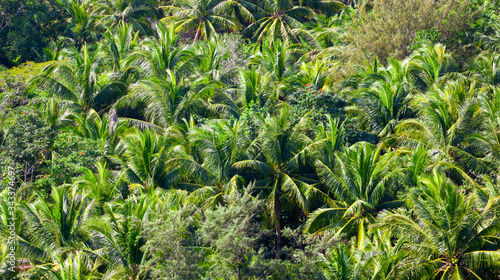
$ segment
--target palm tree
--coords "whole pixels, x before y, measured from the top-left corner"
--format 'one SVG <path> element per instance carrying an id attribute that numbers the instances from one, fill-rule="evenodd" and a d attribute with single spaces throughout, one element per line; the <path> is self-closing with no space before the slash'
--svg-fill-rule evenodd
<path id="1" fill-rule="evenodd" d="M 100 60 L 97 56 L 97 52 L 93 52 L 88 49 L 87 45 L 83 45 L 81 53 L 75 49 L 71 49 L 62 59 L 49 64 L 44 69 L 41 75 L 36 76 L 33 80 L 33 83 L 41 85 L 52 96 L 56 96 L 69 102 L 68 106 L 81 111 L 83 114 L 87 114 L 91 109 L 100 110 L 105 110 L 122 96 L 126 94 L 128 84 L 127 80 L 128 76 L 128 71 L 119 76 L 111 78 L 108 82 L 102 83 L 98 80 L 98 76 L 100 68 Z"/>
<path id="2" fill-rule="evenodd" d="M 476 176 L 491 169 L 487 162 L 483 161 L 482 156 L 471 149 L 466 149 L 469 145 L 465 140 L 467 136 L 477 132 L 479 128 L 479 106 L 474 98 L 475 92 L 474 84 L 468 85 L 466 81 L 459 80 L 454 82 L 449 82 L 442 88 L 436 86 L 426 95 L 422 95 L 414 97 L 415 107 L 420 113 L 419 118 L 405 120 L 400 123 L 396 129 L 400 142 L 409 147 L 420 145 L 428 149 L 436 166 L 441 166 L 459 173 L 462 177 L 470 180 L 469 176 Z M 457 165 L 463 167 L 457 169 Z"/>
<path id="3" fill-rule="evenodd" d="M 500 24 L 499 24 L 495 22 L 488 26 L 494 32 L 492 32 L 488 34 L 484 34 L 480 32 L 476 32 L 474 35 L 474 40 L 481 46 L 483 46 L 489 50 L 498 51 L 500 50 L 500 40 L 499 42 L 500 34 Z"/>
<path id="4" fill-rule="evenodd" d="M 294 42 L 300 42 L 295 29 L 302 27 L 303 18 L 312 18 L 314 14 L 310 7 L 296 6 L 295 7 L 292 0 L 264 0 L 261 4 L 262 11 L 255 14 L 256 22 L 245 28 L 244 33 L 251 37 L 256 41 L 262 42 L 267 34 L 271 39 L 269 42 L 270 44 L 274 43 L 276 38 L 281 38 L 285 43 Z"/>
<path id="5" fill-rule="evenodd" d="M 243 177 L 237 174 L 233 167 L 233 164 L 248 157 L 248 148 L 250 144 L 250 140 L 246 137 L 244 132 L 247 128 L 242 121 L 214 121 L 200 128 L 192 128 L 188 133 L 189 140 L 194 149 L 190 154 L 184 153 L 176 155 L 176 159 L 169 161 L 169 163 L 178 167 L 180 175 L 186 178 L 186 182 L 175 184 L 179 188 L 191 191 L 188 200 L 196 203 L 200 201 L 204 208 L 214 208 L 223 202 L 223 195 L 233 193 L 241 189 L 244 183 Z"/>
<path id="6" fill-rule="evenodd" d="M 362 257 L 361 250 L 357 250 L 356 248 L 350 248 L 346 244 L 340 243 L 331 249 L 330 250 L 328 256 L 325 256 L 321 264 L 323 275 L 328 279 L 341 280 L 358 279 L 362 279 L 363 271 L 363 264 L 361 258 Z"/>
<path id="7" fill-rule="evenodd" d="M 44 119 L 54 127 L 57 128 L 61 128 L 68 127 L 74 125 L 73 118 L 71 110 L 74 103 L 60 98 L 56 96 L 48 97 L 43 97 L 41 96 L 33 99 L 33 107 L 37 109 L 41 113 L 41 117 Z"/>
<path id="8" fill-rule="evenodd" d="M 115 197 L 116 193 L 121 182 L 114 177 L 111 171 L 107 170 L 105 162 L 98 162 L 96 165 L 97 172 L 95 173 L 91 170 L 87 168 L 82 168 L 81 172 L 82 176 L 79 177 L 74 181 L 73 186 L 81 192 L 85 193 L 89 193 L 90 197 L 95 200 L 98 208 L 102 211 L 104 206 L 104 203 L 112 201 Z"/>
<path id="9" fill-rule="evenodd" d="M 57 254 L 66 254 L 72 252 L 87 251 L 90 246 L 88 232 L 84 229 L 83 225 L 94 213 L 94 209 L 95 201 L 90 198 L 88 193 L 78 193 L 77 189 L 71 189 L 66 186 L 58 188 L 53 187 L 50 196 L 52 203 L 49 203 L 42 194 L 35 192 L 35 199 L 33 203 L 27 202 L 22 202 L 20 207 L 24 213 L 24 232 L 19 235 L 19 247 L 25 257 L 29 260 L 30 264 L 35 266 L 47 262 L 52 262 L 57 261 Z"/>
<path id="10" fill-rule="evenodd" d="M 210 38 L 209 40 L 198 43 L 195 47 L 196 55 L 193 59 L 193 67 L 196 71 L 196 76 L 208 76 L 210 80 L 220 81 L 219 67 L 221 62 L 227 58 L 220 54 L 220 53 L 216 38 Z"/>
<path id="11" fill-rule="evenodd" d="M 405 265 L 406 253 L 401 248 L 405 241 L 399 240 L 394 244 L 390 234 L 379 230 L 374 232 L 372 240 L 367 239 L 360 250 L 353 244 L 348 244 L 341 242 L 326 252 L 321 263 L 323 274 L 328 279 L 348 280 L 353 279 L 393 279 L 397 278 L 401 267 Z"/>
<path id="12" fill-rule="evenodd" d="M 99 143 L 99 147 L 104 153 L 106 155 L 113 152 L 119 140 L 119 136 L 128 128 L 126 122 L 118 119 L 117 112 L 113 109 L 107 114 L 100 116 L 95 110 L 91 109 L 86 116 L 78 113 L 73 113 L 67 116 L 64 120 L 64 130 L 71 131 L 75 134 L 83 138 L 87 138 L 95 141 Z"/>
<path id="13" fill-rule="evenodd" d="M 252 104 L 256 104 L 261 107 L 264 107 L 266 104 L 269 105 L 268 101 L 272 101 L 271 97 L 269 93 L 272 89 L 271 87 L 271 83 L 273 80 L 271 74 L 260 67 L 256 68 L 257 67 L 253 66 L 248 70 L 242 69 L 239 73 L 239 85 L 237 90 L 239 97 L 236 103 L 243 105 L 244 107 L 248 107 Z"/>
<path id="14" fill-rule="evenodd" d="M 96 12 L 101 15 L 100 23 L 107 28 L 109 27 L 115 28 L 124 23 L 130 24 L 136 30 L 143 35 L 152 35 L 154 32 L 151 24 L 149 21 L 157 20 L 158 13 L 154 5 L 156 4 L 154 0 L 119 0 L 115 1 L 105 0 L 96 1 Z"/>
<path id="15" fill-rule="evenodd" d="M 185 67 L 188 67 L 191 58 L 196 54 L 186 46 L 182 48 L 177 47 L 179 37 L 174 30 L 174 25 L 168 26 L 161 22 L 159 22 L 156 27 L 156 36 L 145 38 L 141 43 L 141 49 L 131 53 L 124 62 L 124 65 L 131 67 L 135 67 L 140 69 L 143 78 L 153 77 L 164 78 L 168 75 L 166 70 L 175 70 L 179 71 Z"/>
<path id="16" fill-rule="evenodd" d="M 90 257 L 84 253 L 81 252 L 69 253 L 66 257 L 64 257 L 58 253 L 54 258 L 54 263 L 48 264 L 41 264 L 25 272 L 20 274 L 20 276 L 39 277 L 39 279 L 58 280 L 76 280 L 97 279 L 101 279 L 101 277 L 109 277 L 105 279 L 114 279 L 109 276 L 120 277 L 120 273 L 108 272 L 105 276 L 99 271 L 104 267 L 102 259 L 97 259 Z"/>
<path id="17" fill-rule="evenodd" d="M 365 60 L 365 67 L 360 66 L 358 65 L 354 67 L 357 68 L 358 72 L 342 82 L 341 82 L 339 90 L 349 93 L 364 87 L 364 88 L 368 88 L 376 82 L 381 81 L 386 81 L 387 77 L 387 73 L 381 66 L 377 58 L 374 58 L 373 64 L 369 60 Z"/>
<path id="18" fill-rule="evenodd" d="M 131 53 L 138 48 L 139 44 L 138 39 L 139 32 L 135 32 L 131 26 L 124 22 L 122 22 L 116 27 L 116 31 L 112 32 L 109 28 L 106 33 L 103 35 L 104 39 L 100 41 L 98 48 L 99 55 L 104 58 L 108 61 L 112 61 L 113 66 L 112 73 L 118 73 L 121 69 L 126 57 Z"/>
<path id="19" fill-rule="evenodd" d="M 421 187 L 410 194 L 410 201 L 413 211 L 400 210 L 393 212 L 387 212 L 382 216 L 377 228 L 387 231 L 405 241 L 402 249 L 409 255 L 401 277 L 403 279 L 463 279 L 489 279 L 500 272 L 500 252 L 488 249 L 488 245 L 498 232 L 499 228 L 493 214 L 496 210 L 498 203 L 498 197 L 490 201 L 487 207 L 482 209 L 476 207 L 474 194 L 466 194 L 457 187 L 447 178 L 435 170 L 432 175 L 421 177 L 420 181 Z"/>
<path id="20" fill-rule="evenodd" d="M 340 123 L 339 119 L 334 119 L 327 114 L 325 123 L 320 123 L 317 128 L 315 135 L 316 137 L 314 143 L 308 147 L 307 152 L 311 158 L 314 158 L 314 162 L 318 160 L 327 166 L 334 166 L 336 158 L 335 153 L 344 150 L 344 142 L 345 132 L 344 123 Z"/>
<path id="21" fill-rule="evenodd" d="M 195 115 L 203 116 L 224 115 L 236 115 L 238 111 L 238 107 L 227 94 L 220 89 L 221 85 L 220 83 L 211 82 L 207 76 L 197 78 L 186 85 L 182 79 L 178 79 L 173 71 L 168 70 L 166 79 L 152 78 L 142 81 L 132 86 L 128 98 L 135 101 L 139 101 L 145 104 L 144 115 L 147 121 L 157 126 L 166 128 L 173 125 L 182 123 L 183 119 L 188 120 Z"/>
<path id="22" fill-rule="evenodd" d="M 479 123 L 480 127 L 479 131 L 476 133 L 469 134 L 468 140 L 471 142 L 471 146 L 475 147 L 479 151 L 484 154 L 483 160 L 498 168 L 500 167 L 500 162 L 497 161 L 500 157 L 500 90 L 495 87 L 491 87 L 491 95 L 486 92 L 482 93 L 479 97 L 480 107 L 482 117 Z"/>
<path id="23" fill-rule="evenodd" d="M 297 207 L 307 214 L 309 210 L 309 199 L 318 198 L 328 200 L 327 196 L 319 190 L 314 180 L 301 176 L 301 170 L 304 155 L 303 150 L 314 141 L 305 135 L 309 129 L 307 115 L 296 124 L 292 126 L 292 119 L 287 107 L 283 107 L 275 117 L 268 116 L 257 139 L 259 144 L 253 159 L 244 160 L 237 162 L 233 165 L 236 169 L 245 169 L 254 173 L 255 178 L 260 178 L 255 184 L 256 191 L 261 191 L 258 195 L 266 200 L 267 213 L 276 233 L 276 258 L 280 259 L 281 243 L 281 213 L 288 207 Z"/>
<path id="24" fill-rule="evenodd" d="M 408 71 L 410 75 L 416 79 L 416 84 L 424 91 L 436 83 L 442 84 L 446 79 L 446 73 L 450 72 L 449 65 L 450 55 L 446 53 L 446 49 L 444 45 L 437 44 L 423 47 L 417 50 L 410 56 L 409 60 Z"/>
<path id="25" fill-rule="evenodd" d="M 194 30 L 195 32 L 193 43 L 197 41 L 200 37 L 205 40 L 217 34 L 218 31 L 235 31 L 240 29 L 241 25 L 236 18 L 224 13 L 231 6 L 235 4 L 231 1 L 209 0 L 173 0 L 170 4 L 162 7 L 167 13 L 171 13 L 173 14 L 161 20 L 176 25 L 176 31 L 189 31 Z"/>
<path id="26" fill-rule="evenodd" d="M 431 157 L 429 151 L 423 146 L 419 146 L 413 149 L 398 148 L 395 152 L 403 156 L 403 158 L 400 158 L 401 162 L 401 165 L 405 167 L 403 171 L 403 179 L 408 189 L 415 187 L 417 187 L 418 183 L 419 177 L 430 170 L 431 165 Z"/>
<path id="27" fill-rule="evenodd" d="M 140 248 L 145 244 L 145 240 L 141 236 L 145 224 L 149 221 L 152 214 L 156 210 L 156 206 L 158 202 L 158 197 L 156 193 L 151 193 L 138 197 L 132 197 L 128 199 L 122 204 L 110 203 L 106 203 L 104 209 L 105 215 L 102 217 L 95 217 L 87 222 L 87 229 L 92 233 L 92 239 L 105 250 L 105 257 L 109 267 L 121 272 L 122 277 L 125 276 L 132 280 L 138 279 L 139 267 L 143 261 L 143 253 Z"/>
<path id="28" fill-rule="evenodd" d="M 297 67 L 293 62 L 293 58 L 286 44 L 279 39 L 275 39 L 273 44 L 269 46 L 266 44 L 262 46 L 261 51 L 256 53 L 250 57 L 250 65 L 258 67 L 267 72 L 266 75 L 270 78 L 269 91 L 273 91 L 267 95 L 269 95 L 268 100 L 276 102 L 284 92 L 291 89 L 291 83 L 295 74 L 293 70 Z"/>
<path id="29" fill-rule="evenodd" d="M 178 179 L 177 172 L 171 170 L 167 164 L 171 142 L 176 140 L 170 140 L 165 136 L 155 133 L 147 129 L 142 132 L 138 129 L 134 129 L 129 132 L 123 134 L 116 154 L 110 156 L 111 160 L 121 165 L 124 169 L 125 177 L 131 184 L 130 188 L 140 187 L 147 191 L 152 191 L 156 187 L 167 189 Z"/>
<path id="30" fill-rule="evenodd" d="M 480 209 L 485 209 L 491 207 L 491 203 L 500 197 L 500 185 L 498 182 L 498 176 L 494 177 L 491 177 L 487 175 L 482 175 L 481 180 L 482 186 L 474 189 L 477 203 Z M 497 216 L 498 218 L 498 211 Z"/>
<path id="31" fill-rule="evenodd" d="M 362 86 L 357 90 L 352 93 L 353 97 L 351 100 L 355 105 L 354 109 L 350 109 L 351 112 L 356 112 L 360 117 L 360 121 L 364 124 L 366 123 L 373 133 L 383 136 L 390 135 L 399 120 L 403 119 L 409 108 L 410 97 L 413 90 L 411 82 L 409 81 L 405 72 L 405 64 L 393 59 L 387 59 L 390 66 L 387 70 L 383 70 L 380 74 L 383 78 L 375 81 L 367 86 Z"/>
<path id="32" fill-rule="evenodd" d="M 358 142 L 344 151 L 335 153 L 335 166 L 331 167 L 320 161 L 316 161 L 316 170 L 323 184 L 329 189 L 329 193 L 338 201 L 334 207 L 318 209 L 309 216 L 304 229 L 305 232 L 317 232 L 329 229 L 337 229 L 337 236 L 344 233 L 352 236 L 356 233 L 358 250 L 366 239 L 367 224 L 375 223 L 376 214 L 383 209 L 399 206 L 403 203 L 397 200 L 398 193 L 402 188 L 400 182 L 400 171 L 395 167 L 394 162 L 395 155 L 391 153 L 381 155 L 381 147 L 375 149 L 371 144 L 364 142 Z"/>
<path id="33" fill-rule="evenodd" d="M 259 5 L 258 1 L 248 0 L 225 0 L 228 10 L 227 11 L 233 14 L 236 19 L 243 25 L 247 25 L 255 22 L 254 14 L 262 12 L 262 8 Z"/>
<path id="34" fill-rule="evenodd" d="M 70 38 L 72 38 L 77 49 L 79 49 L 88 43 L 93 43 L 96 39 L 96 34 L 95 27 L 98 16 L 93 9 L 92 5 L 92 1 L 88 0 L 71 0 L 66 9 L 70 16 L 68 19 L 68 25 L 65 31 L 65 33 L 69 35 Z"/>
<path id="35" fill-rule="evenodd" d="M 331 0 L 306 0 L 304 1 L 294 1 L 294 3 L 300 2 L 299 3 L 299 5 L 301 5 L 309 7 L 314 11 L 316 12 L 320 12 L 329 16 L 331 16 L 335 13 L 338 13 L 344 10 L 347 7 L 341 1 Z"/>
<path id="36" fill-rule="evenodd" d="M 300 71 L 295 78 L 297 83 L 299 83 L 303 86 L 309 84 L 314 88 L 318 90 L 321 89 L 325 91 L 328 91 L 332 88 L 328 85 L 332 83 L 332 72 L 327 70 L 325 63 L 320 60 L 316 60 L 314 64 L 312 63 L 307 63 L 304 61 L 301 62 L 300 67 Z"/>
<path id="37" fill-rule="evenodd" d="M 353 19 L 357 16 L 358 11 L 352 7 L 348 7 L 339 14 L 328 16 L 324 14 L 316 14 L 315 19 L 315 26 L 313 27 L 306 26 L 305 28 L 297 29 L 297 33 L 300 39 L 300 43 L 291 45 L 295 50 L 297 52 L 302 54 L 304 60 L 318 59 L 322 62 L 328 65 L 328 68 L 335 66 L 335 62 L 338 58 L 340 54 L 344 52 L 348 46 L 347 33 L 348 26 L 353 23 Z M 306 25 L 311 24 L 309 21 Z"/>
<path id="38" fill-rule="evenodd" d="M 496 86 L 500 83 L 500 55 L 498 54 L 481 53 L 471 64 L 468 70 L 473 76 L 473 78 L 487 87 Z"/>

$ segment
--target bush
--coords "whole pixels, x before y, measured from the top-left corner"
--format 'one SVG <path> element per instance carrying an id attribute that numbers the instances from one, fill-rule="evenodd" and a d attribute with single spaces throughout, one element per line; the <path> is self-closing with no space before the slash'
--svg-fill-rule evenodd
<path id="1" fill-rule="evenodd" d="M 388 57 L 402 59 L 410 54 L 412 45 L 419 32 L 434 28 L 442 36 L 438 39 L 446 41 L 452 39 L 455 35 L 468 29 L 468 24 L 477 14 L 477 9 L 472 0 L 446 0 L 442 1 L 428 0 L 410 0 L 404 1 L 382 0 L 376 0 L 360 7 L 359 19 L 349 31 L 350 40 L 360 52 L 356 52 L 356 56 L 373 55 L 379 58 L 383 64 Z"/>
<path id="2" fill-rule="evenodd" d="M 250 139 L 255 139 L 258 135 L 261 127 L 262 121 L 267 115 L 269 113 L 269 109 L 266 107 L 261 107 L 254 103 L 253 99 L 242 113 L 239 119 L 244 123 L 247 128 L 244 133 Z"/>
<path id="3" fill-rule="evenodd" d="M 80 175 L 80 170 L 84 167 L 90 169 L 95 169 L 95 164 L 103 157 L 103 151 L 98 148 L 100 146 L 98 142 L 93 140 L 87 139 L 70 132 L 60 132 L 54 136 L 55 140 L 51 150 L 51 158 L 46 160 L 43 164 L 42 168 L 43 174 L 35 183 L 38 187 L 47 191 L 51 189 L 52 186 L 57 186 L 66 183 L 70 183 L 73 178 Z"/>
<path id="4" fill-rule="evenodd" d="M 300 88 L 287 96 L 287 100 L 291 107 L 292 116 L 293 115 L 296 123 L 306 114 L 310 113 L 311 118 L 315 124 L 326 121 L 326 115 L 328 114 L 333 117 L 341 120 L 345 120 L 345 114 L 344 107 L 348 104 L 336 95 L 330 92 L 326 92 L 321 89 L 317 90 L 312 86 L 308 84 L 305 88 Z"/>
<path id="5" fill-rule="evenodd" d="M 196 209 L 187 207 L 180 210 L 174 211 L 167 209 L 158 215 L 156 219 L 149 223 L 146 227 L 142 237 L 148 242 L 142 247 L 147 261 L 141 267 L 141 274 L 152 279 L 170 279 L 174 280 L 191 279 L 199 279 L 205 269 L 199 265 L 205 257 L 206 253 L 200 246 L 200 242 L 195 231 L 195 222 L 191 217 Z"/>
<path id="6" fill-rule="evenodd" d="M 29 62 L 16 67 L 6 70 L 0 72 L 0 94 L 2 94 L 2 101 L 0 105 L 0 110 L 4 110 L 11 108 L 28 105 L 30 99 L 35 96 L 35 91 L 33 91 L 29 84 L 30 79 L 39 74 L 48 63 L 39 63 Z"/>
<path id="7" fill-rule="evenodd" d="M 45 1 L 21 0 L 0 0 L 0 30 L 0 48 L 0 63 L 10 67 L 31 60 L 41 61 L 42 57 L 43 49 L 51 39 L 55 40 L 60 33 L 65 29 L 66 23 L 65 19 L 66 13 L 64 7 L 66 1 L 49 0 Z"/>
<path id="8" fill-rule="evenodd" d="M 3 142 L 0 147 L 1 152 L 0 157 L 0 164 L 2 167 L 2 180 L 6 178 L 8 167 L 14 168 L 16 174 L 25 181 L 30 180 L 31 182 L 37 173 L 37 168 L 46 156 L 49 149 L 52 146 L 56 132 L 54 128 L 40 117 L 37 113 L 27 111 L 16 113 L 13 122 L 8 129 Z"/>
<path id="9" fill-rule="evenodd" d="M 223 59 L 219 66 L 220 70 L 221 80 L 229 86 L 234 86 L 238 84 L 238 79 L 237 74 L 239 70 L 246 66 L 247 62 L 247 47 L 241 35 L 232 33 L 225 33 L 219 35 L 217 49 L 218 47 L 219 54 Z"/>

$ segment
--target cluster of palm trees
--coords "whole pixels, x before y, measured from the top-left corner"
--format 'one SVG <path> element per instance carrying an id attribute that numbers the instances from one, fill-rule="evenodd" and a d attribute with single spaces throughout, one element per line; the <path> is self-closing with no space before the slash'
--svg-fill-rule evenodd
<path id="1" fill-rule="evenodd" d="M 281 232 L 284 227 L 299 227 L 304 234 L 331 235 L 340 242 L 320 255 L 321 277 L 329 279 L 491 279 L 500 276 L 500 176 L 500 81 L 499 54 L 486 52 L 477 56 L 464 72 L 453 67 L 453 59 L 442 44 L 422 47 L 403 61 L 389 59 L 387 66 L 380 66 L 377 60 L 361 68 L 334 91 L 331 79 L 338 49 L 343 47 L 345 32 L 341 28 L 357 13 L 351 7 L 335 17 L 315 16 L 316 27 L 306 29 L 303 20 L 314 16 L 315 11 L 334 11 L 342 6 L 336 2 L 306 1 L 299 5 L 291 1 L 171 1 L 158 9 L 158 3 L 143 1 L 73 1 L 71 33 L 78 34 L 74 47 L 46 51 L 53 59 L 42 72 L 30 81 L 35 96 L 27 108 L 14 108 L 2 116 L 2 133 L 7 135 L 17 113 L 28 110 L 35 111 L 53 127 L 62 132 L 92 140 L 103 153 L 92 168 L 82 168 L 78 176 L 46 193 L 36 189 L 34 182 L 22 182 L 16 200 L 17 276 L 32 279 L 142 279 L 146 274 L 140 269 L 147 259 L 141 249 L 146 241 L 141 236 L 153 213 L 165 204 L 191 205 L 201 210 L 223 207 L 225 195 L 243 191 L 251 183 L 253 197 L 264 202 L 263 226 L 274 229 L 274 257 L 280 260 L 283 243 Z M 326 122 L 314 122 L 308 113 L 298 119 L 287 97 L 300 89 L 306 89 L 304 99 L 337 94 L 350 104 L 345 109 L 347 120 L 325 116 Z M 249 31 L 256 44 L 242 44 L 238 50 L 225 51 L 223 45 L 240 38 L 235 35 L 215 35 L 223 31 Z M 8 236 L 11 213 L 8 209 L 9 199 L 5 190 L 0 196 L 0 237 Z M 376 136 L 378 143 L 347 143 L 346 136 L 353 128 Z M 9 247 L 1 241 L 0 263 L 5 264 Z M 236 54 L 242 61 L 228 68 L 222 64 Z M 194 43 L 182 44 L 182 32 L 191 33 Z M 98 37 L 94 31 L 98 22 L 107 27 Z"/>
<path id="2" fill-rule="evenodd" d="M 69 41 L 79 49 L 86 43 L 93 43 L 100 40 L 107 30 L 116 30 L 121 23 L 128 23 L 143 36 L 150 36 L 154 35 L 157 23 L 161 21 L 175 26 L 175 30 L 191 37 L 195 43 L 199 39 L 206 40 L 222 32 L 240 32 L 249 38 L 261 42 L 267 37 L 277 38 L 296 43 L 313 39 L 304 28 L 305 22 L 325 13 L 329 15 L 340 12 L 346 7 L 344 3 L 334 0 L 312 0 L 304 1 L 282 0 L 247 0 L 243 1 L 225 0 L 162 1 L 152 0 L 72 0 L 61 4 L 66 13 L 67 21 L 65 29 L 62 33 L 62 41 Z"/>

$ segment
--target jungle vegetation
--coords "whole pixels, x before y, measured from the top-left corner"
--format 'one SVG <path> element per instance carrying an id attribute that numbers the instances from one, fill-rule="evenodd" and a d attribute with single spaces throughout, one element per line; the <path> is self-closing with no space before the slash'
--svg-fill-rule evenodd
<path id="1" fill-rule="evenodd" d="M 38 1 L 0 0 L 0 173 L 0 279 L 55 279 L 59 280 L 120 279 L 500 279 L 500 21 L 498 1 L 468 0 L 57 0 Z"/>

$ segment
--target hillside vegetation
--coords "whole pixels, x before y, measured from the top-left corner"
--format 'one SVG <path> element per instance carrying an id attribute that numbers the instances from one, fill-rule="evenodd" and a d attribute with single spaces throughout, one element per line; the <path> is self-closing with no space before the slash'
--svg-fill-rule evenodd
<path id="1" fill-rule="evenodd" d="M 466 0 L 299 0 L 54 0 L 38 1 L 0 0 L 0 175 L 0 279 L 36 279 L 79 280 L 104 279 L 500 279 L 500 21 L 498 1 Z"/>

